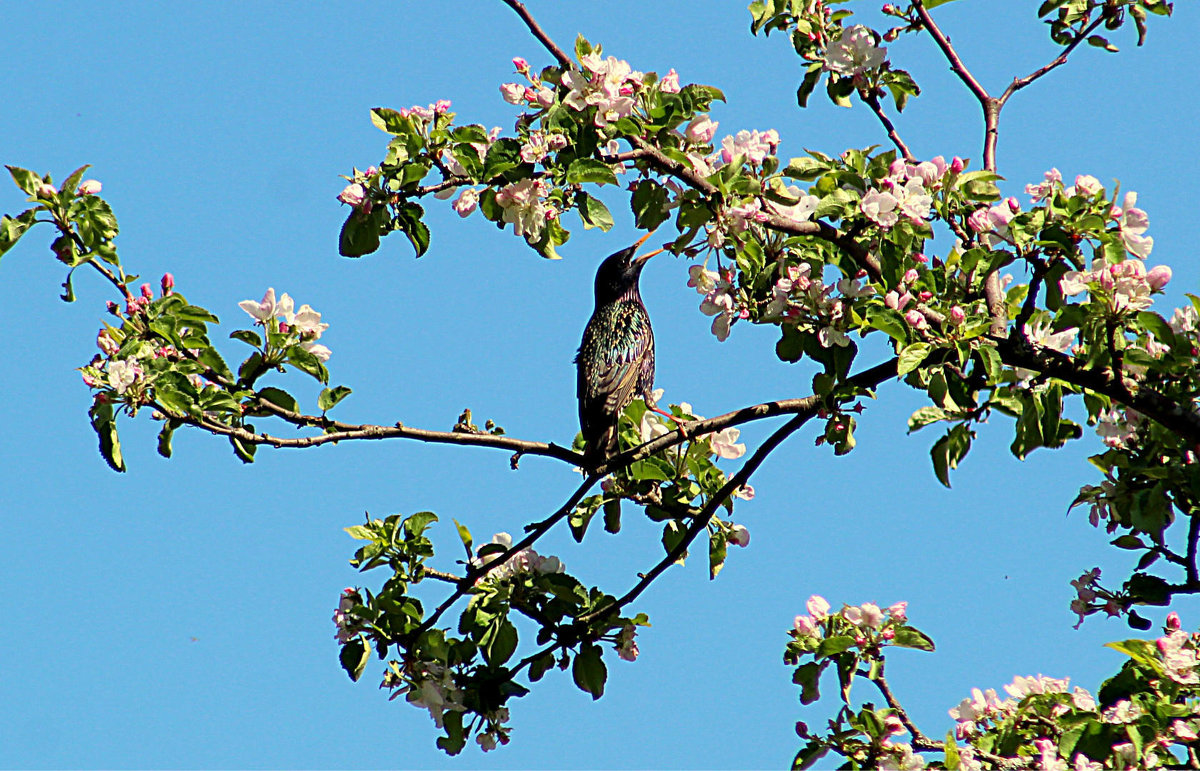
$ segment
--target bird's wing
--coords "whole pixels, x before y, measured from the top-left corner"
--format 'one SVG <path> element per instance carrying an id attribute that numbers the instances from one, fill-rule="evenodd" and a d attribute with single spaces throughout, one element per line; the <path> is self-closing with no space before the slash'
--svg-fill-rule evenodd
<path id="1" fill-rule="evenodd" d="M 653 340 L 648 318 L 643 309 L 633 304 L 620 304 L 611 309 L 609 318 L 593 320 L 586 331 L 580 353 L 577 392 L 580 398 L 580 418 L 585 427 L 595 421 L 597 430 L 602 424 L 614 422 L 617 416 L 632 399 L 644 374 L 644 363 L 649 352 L 653 350 Z"/>

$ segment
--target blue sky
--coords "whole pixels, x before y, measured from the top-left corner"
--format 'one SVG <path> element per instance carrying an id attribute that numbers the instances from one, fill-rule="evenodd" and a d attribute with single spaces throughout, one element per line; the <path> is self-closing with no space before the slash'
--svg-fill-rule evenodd
<path id="1" fill-rule="evenodd" d="M 483 540 L 553 511 L 578 481 L 561 463 L 528 459 L 513 473 L 504 452 L 386 442 L 268 453 L 245 467 L 213 436 L 178 434 L 172 461 L 156 456 L 152 422 L 124 423 L 125 476 L 105 467 L 85 415 L 90 399 L 75 370 L 91 357 L 107 291 L 97 279 L 79 277 L 74 306 L 57 301 L 62 274 L 37 231 L 0 261 L 3 355 L 0 359 L 0 583 L 7 622 L 0 634 L 0 767 L 478 768 L 780 767 L 795 753 L 794 721 L 819 722 L 820 709 L 801 709 L 780 656 L 792 618 L 814 592 L 840 603 L 909 601 L 910 619 L 939 643 L 937 654 L 900 651 L 889 658 L 892 683 L 927 733 L 943 735 L 951 708 L 975 686 L 998 688 L 1018 674 L 1047 673 L 1093 689 L 1121 660 L 1102 643 L 1130 635 L 1123 623 L 1094 619 L 1073 631 L 1068 581 L 1094 565 L 1117 577 L 1131 562 L 1067 507 L 1079 486 L 1096 480 L 1084 458 L 1100 446 L 1093 434 L 1059 452 L 1037 451 L 1023 464 L 1010 458 L 1011 424 L 996 417 L 946 491 L 933 479 L 927 452 L 936 434 L 905 435 L 904 420 L 921 402 L 897 384 L 885 385 L 860 419 L 857 450 L 838 460 L 801 432 L 774 454 L 753 481 L 759 496 L 738 510 L 753 539 L 711 583 L 701 560 L 669 571 L 636 607 L 651 616 L 636 664 L 611 660 L 607 695 L 597 703 L 554 673 L 513 706 L 514 743 L 496 753 L 444 757 L 427 714 L 377 691 L 378 663 L 355 685 L 339 669 L 330 615 L 343 586 L 379 584 L 346 565 L 355 545 L 341 530 L 364 517 L 431 509 L 443 518 L 434 533 L 457 558 L 452 516 Z M 323 312 L 333 381 L 355 389 L 337 411 L 344 420 L 448 429 L 464 406 L 520 437 L 568 443 L 577 429 L 572 358 L 591 307 L 591 279 L 599 259 L 635 239 L 626 207 L 609 235 L 577 229 L 560 262 L 545 262 L 510 234 L 431 201 L 432 250 L 418 262 L 398 237 L 357 262 L 336 256 L 341 175 L 379 161 L 386 138 L 369 124 L 368 108 L 451 100 L 462 121 L 510 127 L 515 113 L 499 96 L 516 54 L 539 66 L 550 61 L 501 2 L 438 3 L 276 4 L 271 5 L 23 3 L 8 8 L 0 161 L 63 175 L 88 162 L 122 223 L 118 246 L 128 269 L 153 280 L 169 269 L 187 298 L 219 314 L 227 331 L 247 325 L 236 303 L 274 287 Z M 1004 112 L 999 157 L 1009 195 L 1051 166 L 1139 191 L 1156 243 L 1151 261 L 1175 268 L 1163 311 L 1200 285 L 1193 190 L 1199 10 L 1182 2 L 1173 20 L 1153 18 L 1146 48 L 1119 34 L 1120 56 L 1082 49 L 1074 62 L 1016 97 Z M 799 67 L 784 38 L 751 39 L 744 5 L 682 2 L 534 3 L 530 9 L 564 47 L 580 32 L 634 66 L 721 87 L 730 101 L 713 110 L 721 131 L 777 128 L 784 156 L 885 142 L 867 110 L 794 106 Z M 713 339 L 681 261 L 656 258 L 641 280 L 658 339 L 658 385 L 705 416 L 773 398 L 807 395 L 812 371 L 775 360 L 773 331 L 739 326 L 726 344 Z M 1055 55 L 1033 5 L 963 0 L 935 11 L 978 78 L 995 91 Z M 927 39 L 906 38 L 890 48 L 893 64 L 910 70 L 925 90 L 897 122 L 915 155 L 979 157 L 980 117 Z M 581 579 L 620 594 L 661 555 L 657 527 L 628 515 L 620 536 L 592 533 L 581 547 L 557 532 L 538 551 L 560 555 Z M 24 196 L 0 184 L 0 211 L 19 210 Z M 1186 625 L 1200 622 L 1198 602 L 1177 604 Z M 871 23 L 877 4 L 853 5 Z M 316 387 L 296 388 L 313 406 Z M 769 428 L 746 429 L 753 443 Z"/>

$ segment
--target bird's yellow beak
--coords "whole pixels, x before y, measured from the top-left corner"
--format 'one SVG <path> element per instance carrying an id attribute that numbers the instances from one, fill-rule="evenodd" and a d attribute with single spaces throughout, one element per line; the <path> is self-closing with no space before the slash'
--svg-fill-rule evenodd
<path id="1" fill-rule="evenodd" d="M 652 252 L 636 257 L 632 262 L 636 264 L 643 264 L 654 256 L 665 251 L 665 248 L 661 248 Z M 652 236 L 654 231 L 652 231 L 645 235 L 634 244 L 635 249 L 641 246 Z"/>

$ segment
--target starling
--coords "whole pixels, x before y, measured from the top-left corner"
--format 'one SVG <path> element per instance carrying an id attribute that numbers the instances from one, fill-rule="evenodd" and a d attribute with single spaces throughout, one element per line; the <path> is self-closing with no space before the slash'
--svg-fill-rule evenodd
<path id="1" fill-rule="evenodd" d="M 656 408 L 652 397 L 655 363 L 654 338 L 650 320 L 639 291 L 639 277 L 647 260 L 664 250 L 660 249 L 635 258 L 634 253 L 651 235 L 647 234 L 633 245 L 606 258 L 599 268 L 595 280 L 595 309 L 586 327 L 577 356 L 577 392 L 581 430 L 586 444 L 585 457 L 590 466 L 602 463 L 617 452 L 617 427 L 620 416 L 635 396 L 642 396 L 651 409 Z"/>

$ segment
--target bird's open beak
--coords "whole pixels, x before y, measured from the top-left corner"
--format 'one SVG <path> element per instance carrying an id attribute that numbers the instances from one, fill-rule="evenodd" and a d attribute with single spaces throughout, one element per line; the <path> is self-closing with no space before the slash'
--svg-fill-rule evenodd
<path id="1" fill-rule="evenodd" d="M 643 265 L 652 257 L 666 250 L 664 247 L 637 257 L 631 262 L 636 265 Z M 635 249 L 641 246 L 653 235 L 653 231 L 648 233 L 640 239 L 633 245 Z"/>

